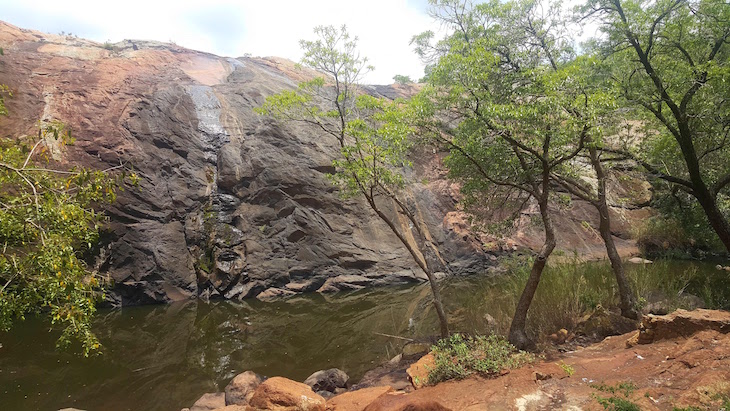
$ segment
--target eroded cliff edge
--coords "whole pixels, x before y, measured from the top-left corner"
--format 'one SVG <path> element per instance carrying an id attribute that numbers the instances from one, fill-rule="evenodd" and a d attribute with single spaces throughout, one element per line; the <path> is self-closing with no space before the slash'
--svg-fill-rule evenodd
<path id="1" fill-rule="evenodd" d="M 306 291 L 330 291 L 418 281 L 423 278 L 407 252 L 363 201 L 341 199 L 327 177 L 337 150 L 335 142 L 305 126 L 279 123 L 253 113 L 268 95 L 290 88 L 314 73 L 298 69 L 289 61 L 273 58 L 225 58 L 157 42 L 131 41 L 103 45 L 80 39 L 25 30 L 0 22 L 0 45 L 6 53 L 0 60 L 0 83 L 9 85 L 14 95 L 6 100 L 10 116 L 0 120 L 1 136 L 12 137 L 37 133 L 37 121 L 59 120 L 71 127 L 77 142 L 57 161 L 102 169 L 123 162 L 133 166 L 141 178 L 139 187 L 121 192 L 115 205 L 106 208 L 111 220 L 97 268 L 113 278 L 112 302 L 122 305 L 173 301 L 196 296 L 234 298 L 283 296 Z M 484 272 L 494 262 L 491 253 L 501 251 L 470 232 L 462 214 L 455 210 L 459 190 L 445 179 L 439 162 L 443 154 L 427 151 L 414 157 L 413 183 L 407 188 L 411 208 L 423 220 L 455 274 Z M 595 213 L 580 206 L 558 220 L 569 235 L 562 243 L 583 248 L 587 254 L 600 249 L 600 241 L 579 227 Z M 540 241 L 531 232 L 528 211 L 511 247 Z M 390 98 L 409 92 L 396 86 L 371 88 L 369 92 Z M 625 228 L 618 227 L 617 234 L 625 238 Z M 631 249 L 631 242 L 623 241 L 624 249 Z"/>

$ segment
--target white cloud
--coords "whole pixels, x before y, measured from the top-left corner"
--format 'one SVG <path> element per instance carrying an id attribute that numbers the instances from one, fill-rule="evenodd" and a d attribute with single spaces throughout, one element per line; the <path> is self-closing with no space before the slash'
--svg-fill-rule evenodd
<path id="1" fill-rule="evenodd" d="M 77 0 L 52 1 L 48 0 L 0 0 L 1 19 L 18 26 L 55 33 L 65 31 L 100 42 L 130 39 L 171 40 L 182 46 L 226 56 L 240 56 L 247 53 L 257 56 L 279 56 L 298 61 L 301 56 L 298 41 L 302 39 L 314 39 L 312 28 L 318 25 L 347 25 L 350 33 L 358 36 L 361 55 L 367 56 L 376 69 L 364 80 L 369 83 L 382 84 L 391 83 L 394 74 L 402 74 L 418 80 L 423 74 L 423 66 L 408 44 L 412 36 L 433 27 L 435 23 L 424 13 L 424 2 L 419 0 L 371 0 L 367 2 L 338 0 L 210 0 L 205 2 L 186 0 L 169 1 L 141 0 L 128 0 L 124 2 Z"/>

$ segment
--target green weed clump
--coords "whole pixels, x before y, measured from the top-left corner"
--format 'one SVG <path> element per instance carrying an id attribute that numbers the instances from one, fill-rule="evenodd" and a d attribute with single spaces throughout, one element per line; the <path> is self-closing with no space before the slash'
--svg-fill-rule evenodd
<path id="1" fill-rule="evenodd" d="M 503 338 L 495 335 L 470 337 L 463 336 L 458 333 L 440 341 L 431 348 L 435 358 L 435 366 L 429 373 L 428 382 L 432 384 L 451 379 L 462 379 L 473 374 L 488 376 L 494 375 L 505 369 L 513 369 L 534 361 L 534 355 L 518 350 Z"/>
<path id="2" fill-rule="evenodd" d="M 636 386 L 631 382 L 622 382 L 614 386 L 603 384 L 592 384 L 591 387 L 601 392 L 611 394 L 611 397 L 603 397 L 599 395 L 594 395 L 594 397 L 597 401 L 605 410 L 612 411 L 640 411 L 639 406 L 629 400 L 629 396 L 636 390 Z M 616 394 L 622 394 L 620 396 Z"/>

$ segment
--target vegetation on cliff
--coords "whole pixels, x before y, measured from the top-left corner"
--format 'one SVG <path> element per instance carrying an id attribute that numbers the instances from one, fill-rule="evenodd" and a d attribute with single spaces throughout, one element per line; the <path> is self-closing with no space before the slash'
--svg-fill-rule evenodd
<path id="1" fill-rule="evenodd" d="M 39 124 L 39 132 L 37 138 L 0 139 L 0 330 L 9 330 L 15 321 L 24 319 L 29 313 L 41 315 L 63 330 L 57 345 L 64 347 L 75 341 L 80 342 L 85 355 L 99 348 L 100 344 L 91 329 L 91 320 L 105 283 L 105 278 L 87 267 L 85 258 L 94 253 L 105 214 L 95 211 L 95 205 L 114 201 L 120 179 L 110 177 L 108 170 L 97 171 L 81 168 L 63 169 L 48 165 L 52 154 L 59 154 L 64 146 L 73 142 L 70 134 L 61 123 Z M 4 103 L 0 99 L 0 113 L 5 111 Z"/>

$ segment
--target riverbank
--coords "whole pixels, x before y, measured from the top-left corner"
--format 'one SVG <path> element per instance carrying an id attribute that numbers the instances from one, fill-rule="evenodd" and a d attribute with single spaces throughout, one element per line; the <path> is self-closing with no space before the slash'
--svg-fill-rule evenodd
<path id="1" fill-rule="evenodd" d="M 260 385 L 251 391 L 251 405 L 243 402 L 219 408 L 193 407 L 189 411 L 254 411 L 261 410 L 394 411 L 417 410 L 428 411 L 531 410 L 602 410 L 605 404 L 621 404 L 621 410 L 718 410 L 730 403 L 730 312 L 698 309 L 693 311 L 679 310 L 669 315 L 645 317 L 640 330 L 606 338 L 602 342 L 586 347 L 575 345 L 567 352 L 552 351 L 542 360 L 516 370 L 506 371 L 495 378 L 472 377 L 459 381 L 451 381 L 417 389 L 397 389 L 390 385 L 376 386 L 344 393 L 326 400 L 313 392 L 292 382 L 291 387 L 301 390 L 290 396 L 286 394 L 288 383 L 277 377 L 270 385 Z M 297 400 L 290 403 L 285 398 Z"/>
<path id="2" fill-rule="evenodd" d="M 3 406 L 13 410 L 55 410 L 66 407 L 90 410 L 121 411 L 161 411 L 178 410 L 193 403 L 205 392 L 221 392 L 236 375 L 249 369 L 266 376 L 281 376 L 301 382 L 317 370 L 335 368 L 343 370 L 356 382 L 362 379 L 367 371 L 394 357 L 402 350 L 405 340 L 383 336 L 389 334 L 417 340 L 438 333 L 438 323 L 432 309 L 430 290 L 425 285 L 376 288 L 332 294 L 311 293 L 267 302 L 251 299 L 240 302 L 220 301 L 203 302 L 194 300 L 174 304 L 127 307 L 120 310 L 100 310 L 93 327 L 102 342 L 103 355 L 82 359 L 71 351 L 59 352 L 54 347 L 58 335 L 32 317 L 18 324 L 11 333 L 0 333 L 0 395 Z M 548 337 L 564 328 L 570 331 L 599 305 L 610 307 L 615 305 L 615 283 L 606 262 L 554 267 L 547 270 L 531 310 L 528 329 L 549 346 L 552 340 Z M 524 284 L 524 272 L 505 260 L 506 272 L 499 276 L 450 277 L 442 281 L 442 291 L 453 330 L 468 334 L 504 334 L 514 309 L 515 299 Z M 727 303 L 729 273 L 716 269 L 715 263 L 669 261 L 626 265 L 638 294 L 645 297 L 644 311 L 656 313 L 695 306 L 705 298 Z M 705 304 L 709 308 L 728 308 L 722 305 Z"/>

